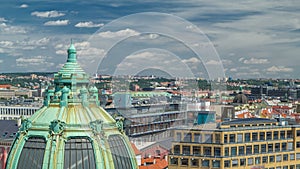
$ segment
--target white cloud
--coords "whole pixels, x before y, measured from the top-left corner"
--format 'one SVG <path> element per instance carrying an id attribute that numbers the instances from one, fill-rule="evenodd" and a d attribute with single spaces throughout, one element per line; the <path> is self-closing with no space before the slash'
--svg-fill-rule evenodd
<path id="1" fill-rule="evenodd" d="M 236 68 L 232 68 L 228 71 L 235 72 L 237 72 L 237 69 Z"/>
<path id="2" fill-rule="evenodd" d="M 160 36 L 160 35 L 155 33 L 151 33 L 149 34 L 144 34 L 140 35 L 139 39 L 145 40 L 150 39 L 150 40 L 159 38 Z"/>
<path id="3" fill-rule="evenodd" d="M 212 60 L 208 60 L 210 61 L 206 62 L 206 65 L 220 65 L 223 63 L 220 61 Z"/>
<path id="4" fill-rule="evenodd" d="M 76 47 L 77 55 L 78 55 L 82 56 L 81 57 L 77 59 L 81 60 L 92 59 L 94 57 L 104 56 L 105 52 L 103 49 L 101 49 L 95 48 L 90 46 L 90 42 L 84 41 L 82 42 L 80 42 L 74 43 L 75 49 Z M 59 50 L 56 50 L 56 54 L 62 55 L 66 55 L 67 53 L 67 47 L 68 49 L 69 45 L 62 44 L 58 44 L 54 47 Z"/>
<path id="5" fill-rule="evenodd" d="M 24 27 L 16 26 L 7 25 L 7 24 L 3 22 L 4 23 L 0 23 L 0 33 L 7 34 L 22 34 L 27 33 L 26 29 Z"/>
<path id="6" fill-rule="evenodd" d="M 52 11 L 39 12 L 37 11 L 31 13 L 32 16 L 35 16 L 43 18 L 51 18 L 63 16 L 65 15 L 64 13 L 52 10 Z"/>
<path id="7" fill-rule="evenodd" d="M 49 21 L 43 24 L 46 26 L 64 26 L 69 24 L 69 20 L 58 20 L 54 21 Z"/>
<path id="8" fill-rule="evenodd" d="M 245 58 L 242 57 L 237 60 L 240 62 L 242 62 Z"/>
<path id="9" fill-rule="evenodd" d="M 43 56 L 39 55 L 40 56 L 36 56 L 29 58 L 20 58 L 16 59 L 17 66 L 21 67 L 38 66 L 53 66 L 53 63 L 51 63 L 47 62 L 47 59 L 52 57 Z"/>
<path id="10" fill-rule="evenodd" d="M 76 27 L 83 28 L 81 27 L 89 28 L 100 27 L 104 25 L 103 23 L 98 24 L 91 22 L 93 21 L 90 21 L 86 22 L 80 22 L 75 25 L 75 27 Z"/>
<path id="11" fill-rule="evenodd" d="M 0 18 L 0 22 L 7 22 L 7 20 L 5 18 L 1 17 Z"/>
<path id="12" fill-rule="evenodd" d="M 127 55 L 127 59 L 149 59 L 154 57 L 156 55 L 154 53 L 146 51 L 147 52 L 143 52 L 129 55 L 128 57 Z"/>
<path id="13" fill-rule="evenodd" d="M 3 63 L 3 60 L 0 60 L 0 64 Z"/>
<path id="14" fill-rule="evenodd" d="M 242 63 L 249 64 L 265 64 L 269 63 L 268 59 L 262 59 L 252 58 L 248 60 L 247 59 L 242 61 L 244 62 Z"/>
<path id="15" fill-rule="evenodd" d="M 232 61 L 231 60 L 223 59 L 221 60 L 223 65 L 231 65 L 232 63 Z"/>
<path id="16" fill-rule="evenodd" d="M 197 57 L 193 57 L 188 59 L 183 59 L 182 62 L 186 63 L 190 63 L 197 64 L 201 63 L 200 59 L 196 58 Z"/>
<path id="17" fill-rule="evenodd" d="M 30 7 L 26 4 L 23 4 L 18 7 L 20 8 L 26 8 Z"/>
<path id="18" fill-rule="evenodd" d="M 293 70 L 294 69 L 283 66 L 273 66 L 271 67 L 270 67 L 266 70 L 269 72 L 292 72 Z"/>
<path id="19" fill-rule="evenodd" d="M 240 76 L 249 77 L 247 78 L 252 77 L 257 77 L 255 78 L 260 77 L 261 73 L 256 71 L 252 71 L 250 72 L 238 72 L 237 71 L 236 76 Z"/>
<path id="20" fill-rule="evenodd" d="M 10 47 L 14 44 L 13 43 L 12 41 L 0 41 L 0 46 L 3 47 L 7 47 L 5 48 Z"/>
<path id="21" fill-rule="evenodd" d="M 114 32 L 108 31 L 99 33 L 98 35 L 103 38 L 111 38 L 120 37 L 133 36 L 141 34 L 136 31 L 128 28 L 127 29 L 121 30 Z"/>
<path id="22" fill-rule="evenodd" d="M 179 57 L 168 51 L 167 51 L 160 49 L 148 49 L 143 51 L 139 51 L 139 53 L 134 53 L 126 57 L 122 62 L 117 65 L 117 68 L 115 72 L 116 75 L 123 75 L 127 74 L 132 75 L 137 73 L 148 68 L 152 68 L 164 71 L 168 73 L 172 76 L 181 77 L 193 77 L 193 75 L 191 71 L 191 68 L 182 62 L 182 61 Z M 130 69 L 127 68 L 130 67 Z"/>

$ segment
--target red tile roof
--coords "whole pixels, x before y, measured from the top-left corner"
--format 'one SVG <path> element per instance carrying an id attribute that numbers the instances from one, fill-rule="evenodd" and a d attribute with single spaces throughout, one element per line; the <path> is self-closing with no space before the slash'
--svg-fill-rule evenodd
<path id="1" fill-rule="evenodd" d="M 0 89 L 10 89 L 11 87 L 11 85 L 7 84 L 2 84 L 4 85 L 0 85 Z"/>
<path id="2" fill-rule="evenodd" d="M 142 165 L 145 163 L 146 163 L 150 164 L 146 166 L 139 166 L 139 169 L 166 169 L 168 167 L 168 163 L 165 159 L 153 158 L 146 158 L 142 159 Z"/>
<path id="3" fill-rule="evenodd" d="M 131 142 L 131 145 L 135 153 L 135 155 L 141 155 L 141 153 L 135 145 L 135 144 Z"/>

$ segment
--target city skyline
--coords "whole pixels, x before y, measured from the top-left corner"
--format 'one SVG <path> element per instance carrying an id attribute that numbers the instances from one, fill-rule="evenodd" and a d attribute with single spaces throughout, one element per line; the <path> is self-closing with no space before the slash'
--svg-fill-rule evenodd
<path id="1" fill-rule="evenodd" d="M 181 76 L 193 75 L 198 76 L 206 76 L 205 68 L 222 64 L 224 75 L 228 77 L 239 78 L 267 77 L 280 78 L 299 78 L 299 56 L 298 58 L 300 40 L 298 36 L 300 28 L 300 9 L 299 2 L 290 0 L 291 1 L 274 1 L 270 2 L 252 1 L 245 1 L 241 2 L 235 1 L 226 2 L 210 1 L 176 1 L 170 2 L 148 1 L 139 2 L 133 1 L 91 1 L 87 2 L 57 1 L 45 1 L 37 3 L 33 1 L 22 2 L 18 1 L 4 1 L 1 6 L 0 21 L 0 73 L 11 72 L 53 72 L 58 70 L 65 61 L 66 50 L 72 38 L 78 51 L 79 61 L 81 56 L 91 56 L 96 54 L 98 58 L 94 62 L 100 62 L 107 52 L 102 48 L 104 44 L 112 42 L 114 38 L 129 37 L 126 45 L 120 45 L 118 50 L 127 53 L 123 58 L 122 65 L 115 63 L 108 64 L 108 67 L 119 67 L 119 72 L 129 67 L 151 63 L 164 63 L 155 68 L 170 67 L 166 72 Z M 122 17 L 142 12 L 152 12 L 169 14 L 183 19 L 191 23 L 198 28 L 208 37 L 209 41 L 199 42 L 198 46 L 205 46 L 210 42 L 216 50 L 219 58 L 208 58 L 204 60 L 199 59 L 188 47 L 171 38 L 161 35 L 159 31 L 155 34 L 141 34 L 137 27 L 126 27 L 126 24 L 114 29 L 105 26 Z M 104 28 L 98 34 L 103 42 L 100 46 L 91 47 L 91 41 L 100 28 Z M 129 52 L 130 45 L 140 43 L 141 39 L 146 39 L 145 48 L 140 48 Z M 176 73 L 177 67 L 184 67 L 187 74 Z M 115 52 L 113 56 L 109 57 L 112 61 L 121 52 Z M 168 20 L 163 19 L 153 22 L 157 25 Z M 143 67 L 136 67 L 136 70 L 143 71 Z M 160 46 L 160 50 L 157 49 L 156 45 Z M 189 24 L 184 27 L 189 28 Z M 138 34 L 138 38 L 133 37 Z M 174 71 L 171 67 L 175 67 Z"/>

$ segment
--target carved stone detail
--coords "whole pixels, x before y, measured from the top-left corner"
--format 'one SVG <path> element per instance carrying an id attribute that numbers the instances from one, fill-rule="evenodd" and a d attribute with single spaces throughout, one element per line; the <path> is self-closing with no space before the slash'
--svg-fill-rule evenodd
<path id="1" fill-rule="evenodd" d="M 49 127 L 50 129 L 50 134 L 54 135 L 52 134 L 58 135 L 56 134 L 61 134 L 65 128 L 66 124 L 65 122 L 58 120 L 53 120 L 50 125 Z"/>

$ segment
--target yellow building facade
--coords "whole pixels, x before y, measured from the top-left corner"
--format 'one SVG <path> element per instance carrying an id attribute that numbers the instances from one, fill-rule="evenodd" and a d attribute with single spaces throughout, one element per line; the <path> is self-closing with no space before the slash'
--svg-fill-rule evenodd
<path id="1" fill-rule="evenodd" d="M 273 119 L 251 118 L 253 119 L 238 119 L 220 123 L 221 124 L 208 124 L 200 126 L 195 126 L 191 128 L 180 128 L 174 129 L 174 141 L 172 144 L 172 151 L 169 157 L 169 169 L 232 169 L 300 169 L 300 125 L 293 125 Z"/>

